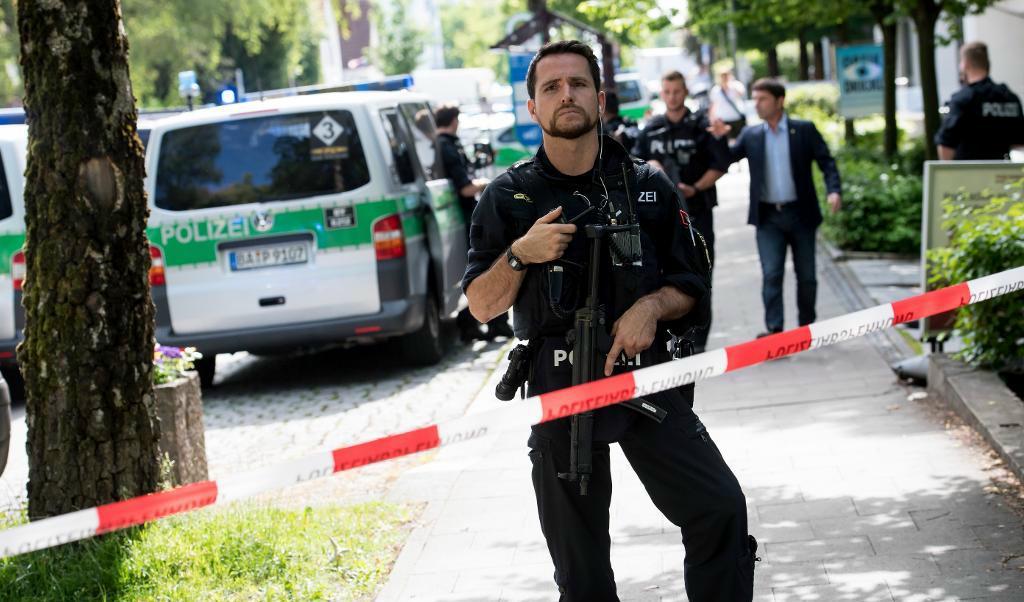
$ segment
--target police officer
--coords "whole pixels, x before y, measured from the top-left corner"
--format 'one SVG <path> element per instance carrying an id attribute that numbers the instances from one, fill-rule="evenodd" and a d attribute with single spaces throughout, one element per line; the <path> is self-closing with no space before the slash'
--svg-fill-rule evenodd
<path id="1" fill-rule="evenodd" d="M 620 115 L 620 105 L 617 93 L 605 91 L 605 106 L 603 116 L 604 131 L 627 149 L 632 149 L 638 139 L 640 130 L 636 121 Z"/>
<path id="2" fill-rule="evenodd" d="M 463 283 L 472 313 L 483 322 L 513 306 L 514 330 L 534 348 L 528 393 L 535 395 L 570 386 L 572 378 L 571 350 L 565 336 L 573 327 L 573 311 L 582 306 L 588 263 L 585 224 L 608 223 L 613 216 L 625 223 L 638 223 L 641 255 L 636 262 L 618 264 L 606 253 L 600 267 L 601 296 L 607 308 L 606 329 L 612 341 L 603 362 L 605 375 L 630 369 L 624 363 L 645 365 L 669 360 L 665 345 L 670 332 L 702 319 L 701 308 L 707 304 L 710 270 L 700 242 L 682 222 L 676 189 L 661 172 L 631 158 L 623 147 L 599 132 L 599 117 L 605 101 L 597 86 L 600 69 L 589 46 L 572 40 L 548 43 L 537 52 L 527 72 L 528 110 L 543 131 L 543 144 L 534 158 L 515 164 L 486 188 L 473 215 L 469 263 Z M 609 509 L 611 490 L 608 443 L 617 442 L 659 510 L 681 529 L 686 552 L 683 578 L 691 601 L 749 601 L 752 597 L 755 541 L 748 536 L 745 498 L 737 481 L 693 409 L 693 385 L 644 397 L 648 403 L 665 411 L 660 421 L 618 404 L 594 412 L 592 475 L 585 495 L 578 483 L 565 478 L 571 471 L 569 418 L 534 425 L 528 444 L 540 522 L 555 569 L 554 577 L 563 601 L 618 601 L 610 560 Z M 624 297 L 625 283 L 632 283 L 634 295 Z"/>
<path id="3" fill-rule="evenodd" d="M 1024 116 L 1020 99 L 1004 84 L 996 84 L 989 77 L 989 60 L 987 46 L 980 42 L 970 42 L 962 47 L 960 55 L 961 78 L 965 85 L 953 95 L 947 105 L 948 111 L 935 137 L 939 158 L 945 160 L 1004 160 L 1013 146 L 1024 145 Z"/>
<path id="4" fill-rule="evenodd" d="M 684 103 L 688 92 L 683 75 L 677 71 L 670 71 L 662 77 L 661 97 L 666 106 L 666 112 L 649 120 L 642 131 L 633 152 L 638 157 L 648 161 L 657 168 L 665 171 L 686 200 L 689 216 L 697 230 L 705 239 L 712 262 L 714 258 L 713 208 L 717 203 L 715 183 L 729 168 L 727 140 L 717 139 L 708 132 L 709 122 L 705 111 L 691 112 Z M 703 351 L 707 341 L 708 327 L 692 334 L 698 351 Z"/>
<path id="5" fill-rule="evenodd" d="M 489 182 L 486 178 L 474 178 L 475 165 L 468 159 L 457 133 L 459 126 L 459 107 L 452 105 L 446 105 L 439 108 L 434 116 L 442 165 L 456 193 L 467 224 L 467 237 L 469 221 L 476 204 L 476 196 L 481 193 Z M 461 339 L 467 343 L 475 339 L 492 340 L 498 336 L 511 337 L 513 333 L 506 313 L 498 316 L 487 324 L 487 334 L 482 332 L 480 326 L 469 312 L 467 307 L 458 314 L 457 321 Z"/>

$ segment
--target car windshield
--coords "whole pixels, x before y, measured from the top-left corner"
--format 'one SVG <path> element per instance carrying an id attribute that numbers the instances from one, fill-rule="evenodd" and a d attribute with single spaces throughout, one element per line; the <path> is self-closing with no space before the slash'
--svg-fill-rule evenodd
<path id="1" fill-rule="evenodd" d="M 352 114 L 347 111 L 320 111 L 308 113 L 269 116 L 189 127 L 166 132 L 161 139 L 156 173 L 155 206 L 176 211 L 262 202 L 299 199 L 354 190 L 370 182 L 369 171 Z"/>

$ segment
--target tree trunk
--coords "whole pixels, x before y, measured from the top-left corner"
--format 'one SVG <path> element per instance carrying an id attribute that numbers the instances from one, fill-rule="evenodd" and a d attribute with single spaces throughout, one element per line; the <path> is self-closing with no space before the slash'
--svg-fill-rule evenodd
<path id="1" fill-rule="evenodd" d="M 825 71 L 824 68 L 824 53 L 823 44 L 820 38 L 818 38 L 812 43 L 813 53 L 813 65 L 814 71 L 813 78 L 816 80 L 823 80 Z"/>
<path id="2" fill-rule="evenodd" d="M 779 62 L 777 49 L 774 45 L 767 48 L 766 59 L 766 67 L 768 71 L 768 76 L 772 78 L 777 78 L 780 74 Z"/>
<path id="3" fill-rule="evenodd" d="M 940 124 L 936 69 L 935 64 L 935 26 L 942 8 L 931 0 L 920 0 L 913 14 L 917 32 L 921 87 L 922 91 L 925 128 L 925 138 L 926 160 L 938 159 L 934 139 Z"/>
<path id="4" fill-rule="evenodd" d="M 145 230 L 147 211 L 143 189 L 143 151 L 136 133 L 136 121 L 119 0 L 20 0 L 18 18 L 29 130 L 29 148 L 25 190 L 27 279 L 24 286 L 25 338 L 17 354 L 26 378 L 29 467 L 29 518 L 37 519 L 155 491 L 159 475 L 157 447 L 159 435 L 151 382 L 154 313 L 148 286 L 149 253 Z"/>
<path id="5" fill-rule="evenodd" d="M 884 151 L 886 158 L 890 160 L 894 158 L 897 152 L 898 136 L 898 127 L 896 119 L 896 55 L 897 25 L 893 23 L 880 23 L 883 39 L 884 65 L 883 69 L 884 85 L 884 100 L 883 104 L 885 124 L 884 135 Z"/>
<path id="6" fill-rule="evenodd" d="M 876 23 L 881 30 L 883 41 L 883 111 L 885 123 L 883 138 L 883 152 L 888 160 L 892 160 L 896 156 L 898 140 L 898 128 L 896 120 L 896 61 L 897 25 L 893 14 L 895 10 L 892 0 L 873 0 L 870 9 Z"/>
<path id="7" fill-rule="evenodd" d="M 806 35 L 804 31 L 800 31 L 798 35 L 798 41 L 799 49 L 798 53 L 799 63 L 799 77 L 801 81 L 806 81 L 810 79 L 809 74 L 809 59 L 807 51 L 807 46 Z"/>

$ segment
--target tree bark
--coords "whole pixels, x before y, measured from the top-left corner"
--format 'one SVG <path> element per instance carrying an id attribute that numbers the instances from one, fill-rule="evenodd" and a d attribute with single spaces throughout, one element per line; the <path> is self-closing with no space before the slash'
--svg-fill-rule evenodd
<path id="1" fill-rule="evenodd" d="M 919 0 L 913 12 L 913 16 L 917 33 L 920 72 L 925 128 L 925 147 L 927 160 L 938 159 L 934 139 L 940 124 L 936 69 L 935 64 L 935 26 L 941 11 L 941 5 L 933 0 Z"/>
<path id="2" fill-rule="evenodd" d="M 887 159 L 893 159 L 897 153 L 898 135 L 898 127 L 896 119 L 896 55 L 897 27 L 895 22 L 880 24 L 883 37 L 884 64 L 883 69 L 884 84 L 883 97 L 883 106 L 885 123 L 884 136 L 884 152 Z"/>
<path id="3" fill-rule="evenodd" d="M 819 38 L 812 43 L 813 53 L 813 67 L 814 71 L 813 78 L 815 80 L 824 80 L 824 52 L 822 40 Z"/>
<path id="4" fill-rule="evenodd" d="M 772 78 L 777 78 L 780 74 L 779 62 L 777 49 L 774 45 L 767 48 L 766 59 L 766 67 L 768 71 L 768 76 Z"/>
<path id="5" fill-rule="evenodd" d="M 798 53 L 799 65 L 799 77 L 801 81 L 806 81 L 810 79 L 809 74 L 809 59 L 807 51 L 807 43 L 805 31 L 800 31 L 798 35 L 798 41 L 799 49 Z"/>
<path id="6" fill-rule="evenodd" d="M 136 133 L 136 114 L 129 73 L 119 0 L 20 0 L 18 17 L 29 141 L 25 197 L 27 278 L 24 285 L 25 339 L 17 352 L 26 380 L 29 466 L 29 518 L 37 519 L 155 491 L 159 476 L 158 452 L 159 427 L 155 414 L 151 376 L 153 353 L 153 309 L 148 286 L 149 253 L 145 230 L 147 210 L 143 189 L 143 150 Z"/>

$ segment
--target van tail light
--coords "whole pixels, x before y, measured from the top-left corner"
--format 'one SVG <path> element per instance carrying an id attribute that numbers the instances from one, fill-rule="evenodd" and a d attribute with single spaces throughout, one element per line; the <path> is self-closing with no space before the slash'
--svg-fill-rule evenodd
<path id="1" fill-rule="evenodd" d="M 400 217 L 396 214 L 379 219 L 373 226 L 373 240 L 377 260 L 399 259 L 405 256 L 404 235 Z"/>
<path id="2" fill-rule="evenodd" d="M 149 280 L 150 286 L 161 286 L 165 285 L 165 266 L 162 251 L 156 246 L 150 245 L 151 266 L 149 272 Z"/>
<path id="3" fill-rule="evenodd" d="M 18 291 L 22 290 L 24 281 L 26 274 L 26 268 L 25 255 L 23 251 L 19 250 L 12 256 L 12 265 L 11 270 L 14 290 Z"/>

